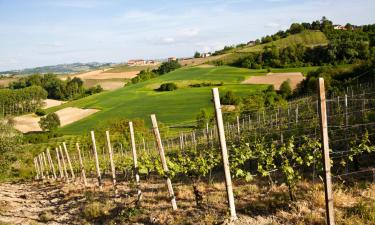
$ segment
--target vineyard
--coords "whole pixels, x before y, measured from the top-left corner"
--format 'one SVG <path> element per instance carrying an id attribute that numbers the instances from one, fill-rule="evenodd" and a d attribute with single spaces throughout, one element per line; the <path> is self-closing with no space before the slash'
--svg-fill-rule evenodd
<path id="1" fill-rule="evenodd" d="M 283 106 L 275 108 L 250 109 L 241 113 L 221 111 L 218 89 L 213 89 L 216 117 L 204 118 L 179 124 L 158 124 L 156 116 L 151 114 L 152 129 L 138 129 L 138 123 L 129 122 L 124 133 L 112 132 L 116 128 L 110 128 L 104 133 L 93 131 L 86 135 L 72 137 L 50 146 L 45 146 L 34 159 L 35 178 L 41 187 L 71 188 L 70 193 L 76 193 L 77 202 L 84 202 L 81 211 L 87 222 L 117 224 L 126 221 L 130 223 L 163 224 L 205 224 L 209 223 L 260 224 L 341 224 L 375 224 L 374 185 L 370 183 L 375 181 L 375 148 L 373 144 L 375 132 L 375 93 L 372 84 L 360 84 L 346 88 L 345 93 L 325 97 L 324 80 L 319 79 L 319 94 L 294 100 Z M 342 203 L 337 200 L 358 186 L 362 185 L 361 200 Z M 172 137 L 169 131 L 175 127 L 188 127 L 196 123 L 196 129 Z M 317 193 L 325 193 L 319 205 L 316 201 Z M 304 211 L 300 200 L 307 200 Z M 280 211 L 289 212 L 289 217 L 279 213 Z M 261 220 L 264 215 L 267 219 Z"/>

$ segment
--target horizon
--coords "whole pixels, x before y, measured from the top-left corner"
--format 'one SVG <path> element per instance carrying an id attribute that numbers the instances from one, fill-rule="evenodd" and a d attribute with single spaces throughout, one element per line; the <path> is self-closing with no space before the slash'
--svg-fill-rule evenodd
<path id="1" fill-rule="evenodd" d="M 349 23 L 357 25 L 373 24 L 375 20 L 375 2 L 368 0 L 362 0 L 354 2 L 347 0 L 336 3 L 332 0 L 306 0 L 302 1 L 282 0 L 266 0 L 262 1 L 248 0 L 213 0 L 181 2 L 177 3 L 160 0 L 146 3 L 112 0 L 63 0 L 57 1 L 41 0 L 21 1 L 0 0 L 0 71 L 17 70 L 28 68 L 63 64 L 97 62 L 104 63 L 121 63 L 135 58 L 152 59 L 168 58 L 172 56 L 181 57 L 192 56 L 195 51 L 204 52 L 214 51 L 222 48 L 226 45 L 241 44 L 288 28 L 292 22 L 310 22 L 321 19 L 323 15 L 337 24 L 344 24 Z"/>

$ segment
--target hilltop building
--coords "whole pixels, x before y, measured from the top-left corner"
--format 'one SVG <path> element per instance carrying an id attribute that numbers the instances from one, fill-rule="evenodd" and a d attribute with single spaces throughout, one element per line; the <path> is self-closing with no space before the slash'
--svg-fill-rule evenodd
<path id="1" fill-rule="evenodd" d="M 175 57 L 169 57 L 168 60 L 168 62 L 175 61 L 177 61 L 177 58 Z"/>
<path id="2" fill-rule="evenodd" d="M 201 56 L 202 58 L 206 58 L 212 55 L 211 54 L 211 53 L 202 53 Z"/>
<path id="3" fill-rule="evenodd" d="M 154 60 L 150 60 L 136 59 L 132 59 L 134 60 L 130 60 L 126 63 L 130 66 L 148 65 L 154 65 L 158 64 L 158 62 Z"/>

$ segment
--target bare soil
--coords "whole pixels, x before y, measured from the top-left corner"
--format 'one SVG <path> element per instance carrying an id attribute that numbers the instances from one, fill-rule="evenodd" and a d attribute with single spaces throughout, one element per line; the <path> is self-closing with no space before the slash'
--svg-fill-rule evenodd
<path id="1" fill-rule="evenodd" d="M 292 89 L 295 89 L 299 83 L 305 79 L 305 78 L 302 73 L 298 72 L 293 72 L 289 73 L 268 73 L 267 75 L 263 76 L 255 76 L 251 77 L 241 83 L 248 84 L 267 84 L 274 85 L 275 90 L 279 90 L 280 87 L 283 82 L 289 79 Z"/>
<path id="2" fill-rule="evenodd" d="M 61 101 L 52 99 L 46 99 L 45 101 L 44 99 L 44 104 L 43 109 L 45 109 L 61 105 L 62 104 L 66 103 L 65 101 Z"/>
<path id="3" fill-rule="evenodd" d="M 100 110 L 94 109 L 83 109 L 72 107 L 69 107 L 62 109 L 55 112 L 59 117 L 61 126 L 64 126 L 89 116 L 99 111 Z M 35 131 L 41 131 L 41 127 L 40 129 L 39 124 L 40 117 L 39 117 L 34 114 L 29 114 L 20 116 L 14 118 L 15 126 L 14 124 L 15 129 L 16 129 L 24 133 Z"/>

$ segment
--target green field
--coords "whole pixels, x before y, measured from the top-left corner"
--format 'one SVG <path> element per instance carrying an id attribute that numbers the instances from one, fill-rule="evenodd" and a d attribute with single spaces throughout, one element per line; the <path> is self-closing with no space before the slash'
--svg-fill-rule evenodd
<path id="1" fill-rule="evenodd" d="M 324 45 L 328 44 L 328 41 L 325 35 L 320 31 L 304 31 L 304 32 L 286 37 L 279 40 L 270 42 L 271 43 L 262 44 L 250 47 L 246 47 L 238 49 L 235 49 L 235 51 L 240 52 L 256 52 L 260 51 L 266 46 L 270 46 L 275 45 L 276 47 L 283 48 L 287 47 L 291 45 L 301 44 L 307 47 L 312 47 L 320 45 Z"/>
<path id="2" fill-rule="evenodd" d="M 129 72 L 135 71 L 139 71 L 148 69 L 152 70 L 153 69 L 158 68 L 159 65 L 153 65 L 135 66 L 129 66 L 126 64 L 123 64 L 115 66 L 107 71 L 105 72 L 112 73 Z"/>
<path id="3" fill-rule="evenodd" d="M 114 91 L 101 93 L 81 99 L 67 103 L 63 105 L 49 109 L 48 112 L 52 112 L 65 107 L 71 106 L 83 108 L 94 108 L 102 110 L 91 116 L 64 127 L 59 130 L 65 134 L 75 134 L 87 131 L 93 127 L 100 121 L 118 117 L 133 118 L 142 118 L 149 124 L 149 115 L 155 113 L 159 121 L 169 125 L 193 122 L 200 109 L 205 108 L 213 111 L 213 107 L 211 101 L 211 87 L 190 88 L 188 85 L 194 83 L 209 82 L 218 83 L 223 82 L 224 86 L 219 87 L 221 94 L 230 89 L 240 96 L 245 96 L 251 93 L 264 90 L 268 85 L 258 85 L 240 84 L 243 80 L 251 76 L 263 75 L 267 73 L 266 70 L 253 70 L 224 66 L 219 67 L 199 67 L 183 68 L 162 76 L 140 83 L 128 86 Z M 175 82 L 180 88 L 172 92 L 158 92 L 154 90 L 159 87 L 161 83 L 167 82 Z M 303 68 L 297 68 L 293 70 L 302 72 L 309 69 Z M 289 72 L 289 69 L 277 69 L 277 72 Z"/>

